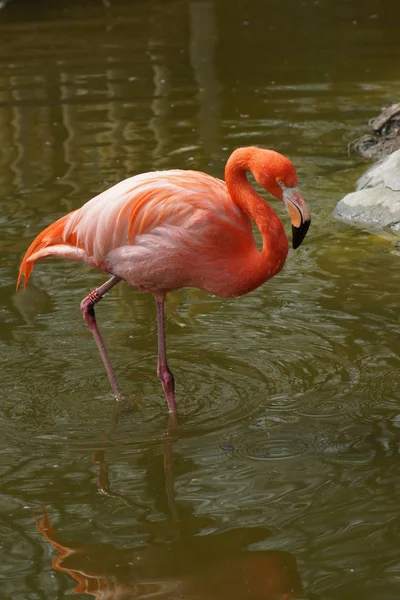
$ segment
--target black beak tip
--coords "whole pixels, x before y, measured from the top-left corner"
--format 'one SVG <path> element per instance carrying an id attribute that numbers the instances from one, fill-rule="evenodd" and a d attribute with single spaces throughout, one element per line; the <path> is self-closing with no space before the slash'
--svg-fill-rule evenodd
<path id="1" fill-rule="evenodd" d="M 293 249 L 297 249 L 301 244 L 305 237 L 309 228 L 311 221 L 309 220 L 304 222 L 299 226 L 301 227 L 296 227 L 292 226 L 292 245 Z"/>

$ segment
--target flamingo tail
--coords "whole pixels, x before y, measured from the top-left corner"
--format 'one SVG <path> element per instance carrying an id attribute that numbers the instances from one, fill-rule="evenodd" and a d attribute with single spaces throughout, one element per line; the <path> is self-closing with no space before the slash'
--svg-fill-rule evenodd
<path id="1" fill-rule="evenodd" d="M 63 257 L 78 260 L 83 260 L 84 251 L 76 246 L 76 236 L 70 235 L 68 241 L 63 238 L 64 229 L 69 219 L 73 213 L 69 213 L 47 227 L 36 237 L 27 250 L 20 266 L 16 287 L 17 291 L 23 276 L 24 278 L 24 289 L 26 288 L 35 262 L 40 259 L 50 257 Z"/>

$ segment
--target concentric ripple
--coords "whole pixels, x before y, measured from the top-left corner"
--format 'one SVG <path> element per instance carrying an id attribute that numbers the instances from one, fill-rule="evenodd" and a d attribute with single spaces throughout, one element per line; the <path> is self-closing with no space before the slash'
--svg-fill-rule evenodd
<path id="1" fill-rule="evenodd" d="M 313 442 L 302 439 L 296 439 L 292 436 L 288 434 L 280 435 L 274 435 L 262 441 L 240 445 L 237 451 L 238 455 L 247 458 L 254 460 L 280 460 L 289 459 L 313 453 Z"/>

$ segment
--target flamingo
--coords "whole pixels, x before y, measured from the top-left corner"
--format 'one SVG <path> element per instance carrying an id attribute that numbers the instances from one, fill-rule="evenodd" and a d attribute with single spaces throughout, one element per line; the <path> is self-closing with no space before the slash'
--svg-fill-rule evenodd
<path id="1" fill-rule="evenodd" d="M 202 172 L 190 170 L 169 170 L 140 174 L 124 180 L 91 199 L 80 208 L 69 213 L 47 227 L 31 243 L 20 265 L 17 290 L 23 276 L 25 289 L 36 261 L 50 257 L 57 257 L 85 263 L 111 274 L 111 278 L 82 300 L 81 311 L 97 345 L 115 397 L 122 401 L 121 392 L 105 346 L 97 325 L 94 308 L 107 292 L 122 280 L 144 292 L 150 292 L 156 300 L 158 334 L 158 362 L 157 373 L 163 387 L 171 416 L 176 414 L 174 377 L 167 363 L 165 333 L 164 303 L 167 292 L 184 287 L 197 287 L 219 297 L 237 297 L 252 291 L 281 271 L 288 253 L 288 241 L 282 223 L 273 209 L 248 182 L 247 171 L 251 172 L 259 185 L 286 205 L 292 224 L 292 246 L 297 249 L 307 233 L 311 219 L 309 210 L 298 189 L 298 180 L 295 168 L 290 160 L 276 151 L 255 147 L 242 147 L 232 152 L 225 166 L 225 182 Z M 262 250 L 258 250 L 252 231 L 253 220 L 262 235 Z"/>

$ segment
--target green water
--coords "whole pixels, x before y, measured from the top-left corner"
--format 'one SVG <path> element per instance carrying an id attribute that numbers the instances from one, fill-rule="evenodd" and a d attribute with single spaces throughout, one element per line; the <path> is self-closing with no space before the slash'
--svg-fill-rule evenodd
<path id="1" fill-rule="evenodd" d="M 330 212 L 369 164 L 347 153 L 347 145 L 384 104 L 400 99 L 398 1 L 190 0 L 20 2 L 12 0 L 0 10 L 0 346 L 1 350 L 0 451 L 0 599 L 20 599 L 103 598 L 122 599 L 156 597 L 172 599 L 251 600 L 397 600 L 400 596 L 399 474 L 400 444 L 399 260 L 393 238 L 332 221 Z M 120 285 L 99 305 L 97 316 L 122 388 L 133 408 L 116 419 L 111 392 L 94 343 L 78 309 L 81 298 L 106 279 L 104 274 L 74 263 L 51 261 L 39 263 L 26 292 L 15 293 L 16 272 L 23 252 L 41 228 L 123 178 L 147 170 L 191 167 L 222 177 L 226 159 L 235 147 L 253 144 L 271 147 L 290 156 L 298 170 L 302 192 L 312 211 L 314 222 L 300 250 L 291 252 L 282 273 L 252 294 L 236 300 L 221 300 L 194 289 L 171 293 L 167 306 L 168 351 L 175 378 L 180 420 L 178 431 L 169 428 L 165 402 L 156 373 L 156 324 L 153 298 Z M 42 505 L 51 521 L 38 529 L 34 516 L 41 519 Z M 277 205 L 288 232 L 288 218 Z"/>

